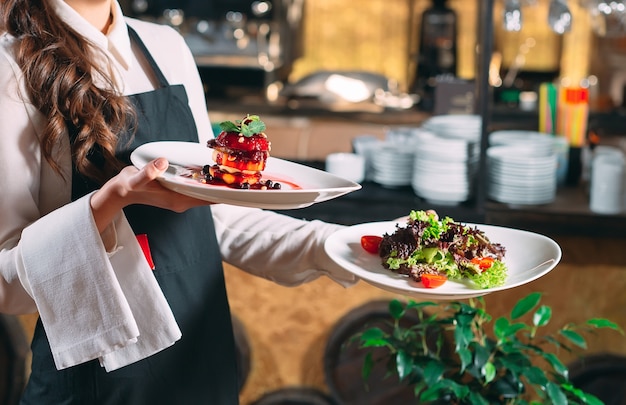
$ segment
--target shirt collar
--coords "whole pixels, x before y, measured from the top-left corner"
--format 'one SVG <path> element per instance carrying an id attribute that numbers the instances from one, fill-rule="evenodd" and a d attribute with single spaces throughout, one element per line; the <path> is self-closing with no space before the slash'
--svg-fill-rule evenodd
<path id="1" fill-rule="evenodd" d="M 63 0 L 52 0 L 51 4 L 56 13 L 63 21 L 74 29 L 77 33 L 81 35 L 96 46 L 109 52 L 112 57 L 125 69 L 130 69 L 133 56 L 130 39 L 128 34 L 127 27 L 121 8 L 117 0 L 113 0 L 112 5 L 112 9 L 113 21 L 106 36 L 89 23 Z"/>

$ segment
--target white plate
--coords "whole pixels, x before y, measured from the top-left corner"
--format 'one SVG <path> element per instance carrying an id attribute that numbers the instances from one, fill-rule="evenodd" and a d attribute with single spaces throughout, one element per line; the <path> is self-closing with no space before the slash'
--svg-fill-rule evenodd
<path id="1" fill-rule="evenodd" d="M 335 263 L 368 283 L 385 290 L 419 299 L 434 300 L 453 300 L 470 298 L 484 295 L 497 291 L 509 289 L 531 282 L 548 273 L 559 263 L 562 253 L 558 244 L 548 237 L 530 232 L 502 227 L 486 225 L 465 224 L 469 226 L 476 226 L 485 233 L 492 242 L 501 244 L 507 249 L 504 261 L 508 269 L 507 281 L 503 286 L 487 289 L 476 289 L 467 284 L 450 280 L 438 288 L 427 288 L 405 276 L 399 275 L 384 268 L 378 255 L 366 252 L 360 245 L 360 236 L 391 234 L 395 230 L 396 222 L 373 222 L 346 227 L 332 234 L 325 242 L 325 250 Z"/>
<path id="2" fill-rule="evenodd" d="M 269 158 L 262 177 L 281 183 L 282 188 L 278 190 L 245 190 L 235 189 L 224 186 L 203 184 L 195 180 L 180 175 L 182 167 L 201 167 L 208 164 L 214 164 L 212 157 L 212 150 L 202 144 L 189 142 L 164 141 L 144 144 L 131 153 L 131 161 L 136 167 L 140 168 L 157 157 L 166 157 L 171 165 L 159 180 L 164 186 L 182 194 L 212 202 L 268 209 L 292 209 L 301 208 L 338 197 L 361 188 L 359 184 L 339 177 L 327 172 L 273 157 Z"/>

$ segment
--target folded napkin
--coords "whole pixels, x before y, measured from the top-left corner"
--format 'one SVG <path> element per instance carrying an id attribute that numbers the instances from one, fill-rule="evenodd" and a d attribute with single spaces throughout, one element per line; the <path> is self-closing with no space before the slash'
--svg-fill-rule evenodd
<path id="1" fill-rule="evenodd" d="M 88 196 L 62 207 L 23 230 L 21 242 L 23 267 L 19 272 L 22 283 L 36 303 L 40 317 L 47 335 L 57 369 L 63 369 L 98 358 L 105 369 L 111 371 L 140 360 L 168 347 L 181 337 L 181 333 L 168 304 L 125 217 L 121 215 L 114 223 L 119 247 L 109 256 L 105 250 L 92 218 Z"/>

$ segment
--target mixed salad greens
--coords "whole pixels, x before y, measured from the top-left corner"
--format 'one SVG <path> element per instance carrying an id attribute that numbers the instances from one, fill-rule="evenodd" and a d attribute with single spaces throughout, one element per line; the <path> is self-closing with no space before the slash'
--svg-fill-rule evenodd
<path id="1" fill-rule="evenodd" d="M 439 218 L 434 211 L 414 211 L 410 213 L 405 227 L 397 225 L 394 233 L 382 235 L 378 249 L 384 267 L 392 271 L 409 276 L 417 281 L 422 281 L 425 286 L 431 285 L 435 287 L 442 284 L 441 277 L 453 280 L 469 280 L 476 288 L 483 289 L 496 287 L 504 284 L 507 276 L 507 267 L 502 261 L 506 252 L 505 247 L 498 243 L 492 243 L 483 232 L 476 228 L 456 222 L 450 217 Z"/>

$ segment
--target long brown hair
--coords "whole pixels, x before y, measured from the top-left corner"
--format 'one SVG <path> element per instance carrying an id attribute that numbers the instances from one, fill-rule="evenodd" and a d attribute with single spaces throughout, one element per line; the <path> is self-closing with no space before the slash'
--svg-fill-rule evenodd
<path id="1" fill-rule="evenodd" d="M 54 159 L 53 152 L 69 128 L 77 131 L 77 136 L 72 147 L 72 159 L 80 173 L 102 183 L 119 171 L 121 164 L 114 156 L 119 134 L 129 126 L 134 116 L 133 109 L 127 99 L 117 92 L 110 80 L 105 88 L 98 88 L 93 81 L 95 76 L 108 77 L 93 61 L 95 49 L 89 42 L 61 20 L 50 7 L 47 0 L 2 0 L 0 4 L 1 28 L 18 39 L 15 51 L 17 61 L 24 75 L 26 90 L 31 101 L 47 119 L 41 140 L 43 155 L 54 170 L 60 173 L 60 164 Z M 89 158 L 97 150 L 102 153 L 103 161 L 95 165 Z"/>

